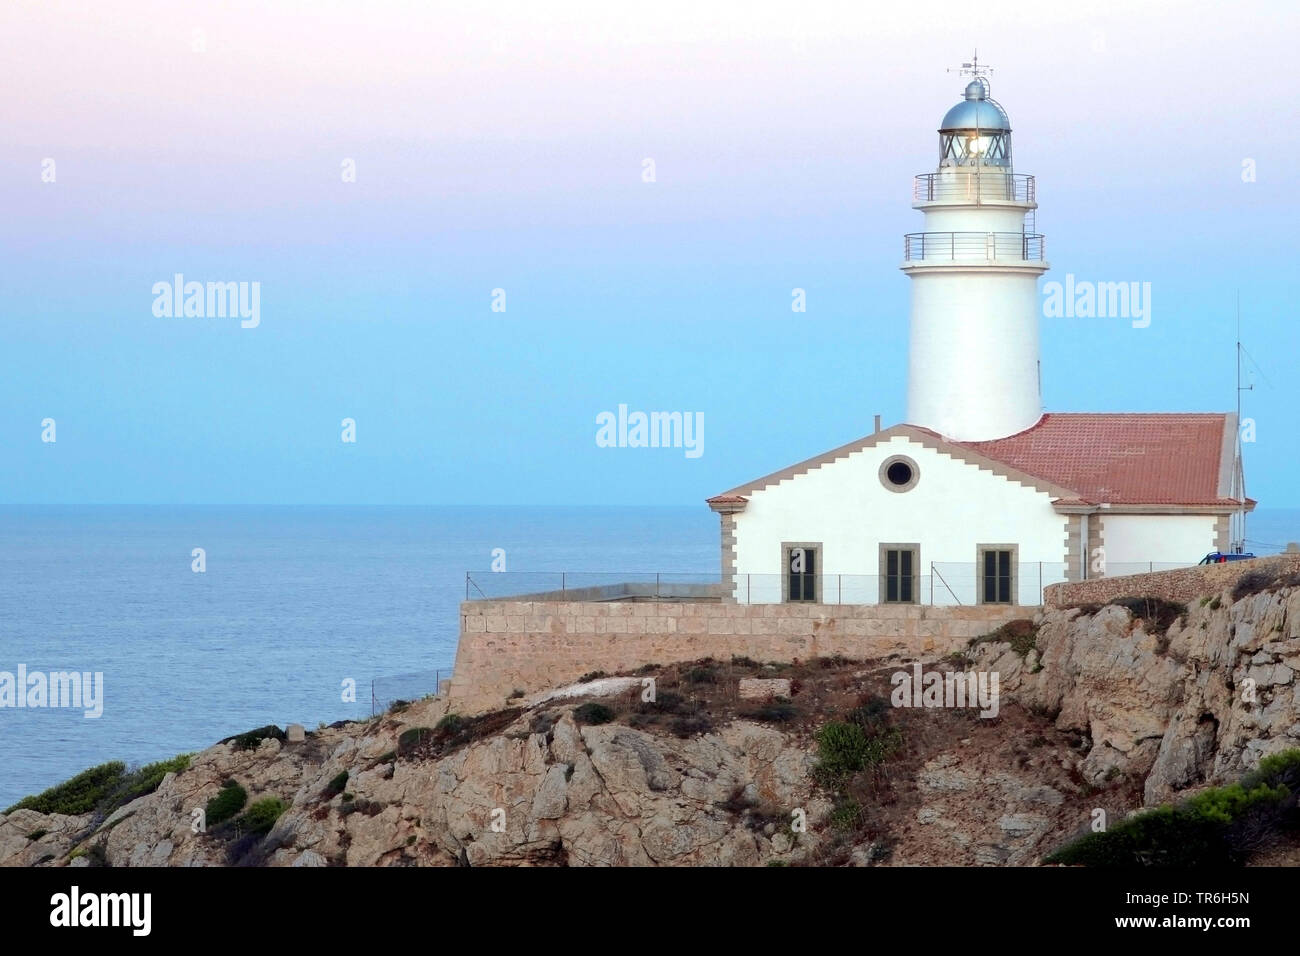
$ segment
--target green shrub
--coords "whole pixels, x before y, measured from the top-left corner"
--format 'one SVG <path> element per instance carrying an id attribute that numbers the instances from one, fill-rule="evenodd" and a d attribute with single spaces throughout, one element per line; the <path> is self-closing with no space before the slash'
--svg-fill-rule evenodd
<path id="1" fill-rule="evenodd" d="M 670 729 L 675 736 L 684 739 L 698 735 L 708 733 L 715 729 L 715 723 L 711 717 L 706 714 L 696 714 L 689 716 L 683 716 L 674 718 L 671 724 Z"/>
<path id="2" fill-rule="evenodd" d="M 794 719 L 798 713 L 797 709 L 789 698 L 777 697 L 763 703 L 745 715 L 750 718 L 761 721 L 775 723 L 787 723 Z"/>
<path id="3" fill-rule="evenodd" d="M 588 672 L 579 677 L 577 683 L 586 683 L 605 678 L 609 675 L 600 669 L 596 671 Z"/>
<path id="4" fill-rule="evenodd" d="M 1087 834 L 1049 855 L 1044 862 L 1099 867 L 1241 865 L 1252 852 L 1276 839 L 1280 830 L 1296 823 L 1296 797 L 1300 784 L 1300 750 L 1290 750 L 1261 760 L 1259 767 L 1234 784 L 1208 789 L 1177 805 L 1164 806 L 1132 816 L 1105 832 Z"/>
<path id="5" fill-rule="evenodd" d="M 684 676 L 687 682 L 695 684 L 717 684 L 717 673 L 715 668 L 707 666 L 701 666 L 689 669 Z"/>
<path id="6" fill-rule="evenodd" d="M 349 772 L 346 769 L 332 778 L 327 785 L 323 793 L 324 799 L 330 799 L 344 790 L 349 778 Z"/>
<path id="7" fill-rule="evenodd" d="M 834 829 L 845 832 L 853 831 L 858 827 L 863 811 L 861 806 L 856 801 L 849 799 L 838 803 L 832 811 L 829 822 Z"/>
<path id="8" fill-rule="evenodd" d="M 595 725 L 609 723 L 615 716 L 611 709 L 601 704 L 593 702 L 587 702 L 574 709 L 573 714 L 575 721 L 582 724 Z"/>
<path id="9" fill-rule="evenodd" d="M 49 832 L 47 829 L 38 829 L 26 835 L 28 840 L 34 842 L 40 839 Z"/>
<path id="10" fill-rule="evenodd" d="M 405 731 L 398 737 L 397 751 L 399 755 L 406 754 L 426 741 L 432 739 L 438 731 L 427 727 L 415 727 Z M 446 717 L 438 726 L 440 731 L 447 719 Z M 451 718 L 457 715 L 446 715 Z"/>
<path id="11" fill-rule="evenodd" d="M 639 702 L 638 709 L 643 712 L 669 714 L 689 713 L 692 709 L 681 695 L 671 691 L 661 690 L 656 690 L 655 700 Z"/>
<path id="12" fill-rule="evenodd" d="M 284 742 L 287 738 L 286 734 L 276 725 L 267 725 L 247 732 L 222 739 L 219 743 L 230 743 L 238 750 L 249 750 L 256 749 L 264 739 L 274 739 Z"/>
<path id="13" fill-rule="evenodd" d="M 1253 790 L 1262 785 L 1272 788 L 1279 786 L 1284 786 L 1293 793 L 1300 792 L 1300 748 L 1285 751 L 1263 758 L 1255 770 L 1245 775 L 1240 782 L 1241 786 L 1248 791 Z"/>
<path id="14" fill-rule="evenodd" d="M 105 806 L 100 807 L 101 812 L 110 813 L 117 808 L 155 791 L 168 773 L 179 773 L 188 768 L 193 755 L 186 753 L 167 760 L 160 761 L 146 765 L 127 775 L 118 791 L 113 794 Z"/>
<path id="15" fill-rule="evenodd" d="M 207 802 L 205 812 L 205 821 L 207 826 L 212 827 L 235 817 L 244 807 L 247 801 L 247 791 L 234 780 L 226 780 L 223 784 L 221 790 Z"/>
<path id="16" fill-rule="evenodd" d="M 465 724 L 465 720 L 461 715 L 454 713 L 449 713 L 440 719 L 436 726 L 436 730 L 452 734 L 456 733 L 463 729 Z"/>
<path id="17" fill-rule="evenodd" d="M 1038 629 L 1030 619 L 1017 619 L 1004 624 L 991 633 L 970 640 L 967 646 L 972 648 L 985 643 L 1009 643 L 1013 651 L 1019 656 L 1026 657 L 1029 651 L 1035 649 Z"/>
<path id="18" fill-rule="evenodd" d="M 92 812 L 98 805 L 123 784 L 126 768 L 123 762 L 113 761 L 88 769 L 66 781 L 37 795 L 26 797 L 6 810 L 6 815 L 18 809 L 30 809 L 45 814 L 81 815 Z"/>
<path id="19" fill-rule="evenodd" d="M 897 728 L 882 728 L 878 734 L 870 735 L 860 724 L 837 721 L 831 721 L 818 730 L 815 736 L 818 746 L 818 763 L 814 772 L 817 780 L 825 786 L 835 786 L 862 770 L 874 768 L 901 748 L 902 734 Z"/>
<path id="20" fill-rule="evenodd" d="M 259 800 L 252 804 L 239 820 L 238 825 L 241 830 L 247 833 L 253 833 L 263 835 L 270 832 L 279 818 L 288 808 L 288 804 L 284 801 L 274 797 Z"/>

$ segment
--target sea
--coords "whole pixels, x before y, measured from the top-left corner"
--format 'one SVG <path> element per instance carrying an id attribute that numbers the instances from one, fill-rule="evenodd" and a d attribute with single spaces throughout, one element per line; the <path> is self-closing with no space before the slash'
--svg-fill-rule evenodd
<path id="1" fill-rule="evenodd" d="M 0 809 L 109 759 L 138 765 L 207 747 L 224 737 L 267 724 L 307 726 L 368 717 L 387 700 L 432 694 L 451 673 L 458 635 L 460 602 L 470 595 L 549 590 L 660 573 L 716 579 L 719 569 L 717 516 L 702 505 L 674 508 L 0 506 L 0 671 L 102 673 L 102 715 L 89 719 L 80 708 L 0 709 Z M 1248 519 L 1249 549 L 1271 554 L 1300 539 L 1300 510 L 1260 510 Z"/>
<path id="2" fill-rule="evenodd" d="M 223 737 L 264 725 L 298 723 L 306 727 L 372 715 L 372 693 L 382 701 L 434 693 L 452 671 L 459 628 L 459 603 L 470 593 L 544 590 L 601 575 L 668 572 L 718 576 L 718 518 L 703 505 L 679 508 L 155 507 L 0 507 L 0 671 L 103 673 L 103 715 L 87 719 L 82 709 L 0 709 L 0 809 L 108 759 L 140 764 L 208 747 Z M 354 701 L 345 700 L 345 681 L 355 682 Z"/>

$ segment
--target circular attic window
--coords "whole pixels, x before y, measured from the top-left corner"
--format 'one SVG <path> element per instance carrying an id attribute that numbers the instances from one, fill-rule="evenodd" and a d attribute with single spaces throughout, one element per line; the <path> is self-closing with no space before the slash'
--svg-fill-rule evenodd
<path id="1" fill-rule="evenodd" d="M 880 467 L 879 475 L 882 485 L 889 490 L 896 492 L 906 492 L 915 486 L 919 479 L 919 470 L 914 460 L 904 456 L 893 456 L 886 460 Z"/>

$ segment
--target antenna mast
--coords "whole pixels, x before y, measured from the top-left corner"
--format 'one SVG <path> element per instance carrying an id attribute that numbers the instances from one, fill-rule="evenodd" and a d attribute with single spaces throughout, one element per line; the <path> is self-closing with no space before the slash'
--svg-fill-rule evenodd
<path id="1" fill-rule="evenodd" d="M 1242 354 L 1241 333 L 1240 294 L 1238 289 L 1236 295 L 1236 319 L 1237 325 L 1236 348 L 1236 424 L 1237 432 L 1235 444 L 1236 456 L 1233 479 L 1234 489 L 1239 491 L 1241 503 L 1238 512 L 1238 519 L 1235 539 L 1231 545 L 1235 553 L 1243 553 L 1245 541 L 1245 506 L 1244 471 L 1242 467 L 1241 412 L 1242 392 L 1253 390 L 1253 384 L 1245 387 L 1241 386 L 1241 358 Z"/>

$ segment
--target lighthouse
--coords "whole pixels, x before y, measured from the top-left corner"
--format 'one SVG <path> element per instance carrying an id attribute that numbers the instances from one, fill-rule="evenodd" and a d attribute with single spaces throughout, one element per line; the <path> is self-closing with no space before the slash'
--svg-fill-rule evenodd
<path id="1" fill-rule="evenodd" d="M 1002 438 L 1030 429 L 1042 416 L 1037 280 L 1049 267 L 1044 257 L 1044 237 L 1035 231 L 1036 198 L 1034 176 L 1014 173 L 1008 113 L 991 97 L 991 85 L 976 61 L 962 100 L 945 114 L 939 129 L 938 170 L 914 177 L 913 207 L 924 214 L 924 230 L 905 236 L 903 270 L 911 280 L 911 299 L 907 423 L 930 429 L 954 441 L 984 441 Z"/>
<path id="2" fill-rule="evenodd" d="M 722 600 L 743 603 L 1041 605 L 1052 583 L 1191 565 L 1210 552 L 1229 550 L 1233 521 L 1256 505 L 1245 494 L 1236 414 L 1217 412 L 1043 412 L 1039 370 L 1037 280 L 1048 268 L 1036 222 L 1035 178 L 1013 172 L 1010 122 L 977 61 L 968 64 L 963 98 L 940 121 L 938 168 L 915 178 L 913 203 L 924 216 L 924 230 L 905 236 L 903 269 L 912 283 L 907 419 L 816 455 L 744 483 L 707 499 L 720 520 Z M 1159 379 L 1160 355 L 1152 354 L 1153 381 Z"/>

